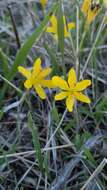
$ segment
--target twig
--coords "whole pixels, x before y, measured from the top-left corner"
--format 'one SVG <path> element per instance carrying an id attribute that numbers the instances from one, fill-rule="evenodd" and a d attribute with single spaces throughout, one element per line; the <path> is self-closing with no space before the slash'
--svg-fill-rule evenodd
<path id="1" fill-rule="evenodd" d="M 1 154 L 0 159 L 7 158 L 15 157 L 20 156 L 21 156 L 25 155 L 23 156 L 27 155 L 25 156 L 35 154 L 35 151 L 33 150 L 31 151 L 26 151 L 17 153 L 2 155 Z M 43 152 L 56 149 L 62 149 L 73 146 L 71 144 L 67 144 L 65 145 L 57 146 L 53 147 L 43 148 L 42 151 Z"/>
<path id="2" fill-rule="evenodd" d="M 86 182 L 82 188 L 79 190 L 84 190 L 91 181 L 92 180 L 100 173 L 107 163 L 107 159 L 105 157 L 103 160 L 93 173 L 90 177 Z"/>
<path id="3" fill-rule="evenodd" d="M 47 148 L 50 143 L 52 139 L 55 135 L 59 128 L 60 128 L 65 117 L 67 112 L 67 109 L 66 109 L 63 114 L 61 119 L 57 127 L 51 136 L 46 145 L 45 148 Z"/>
<path id="4" fill-rule="evenodd" d="M 82 151 L 81 149 L 81 152 L 77 154 L 75 158 L 70 160 L 59 173 L 58 177 L 56 178 L 55 179 L 52 183 L 50 188 L 48 189 L 51 190 L 59 190 L 63 189 L 64 185 L 69 177 L 71 173 L 73 170 L 81 160 L 82 157 L 84 152 L 84 148 Z M 101 136 L 95 136 L 87 140 L 84 146 L 86 148 L 90 149 L 94 147 L 97 141 L 98 141 L 103 137 Z"/>
<path id="5" fill-rule="evenodd" d="M 0 74 L 0 78 L 13 88 L 19 93 L 22 94 L 22 91 L 17 87 L 4 77 Z"/>

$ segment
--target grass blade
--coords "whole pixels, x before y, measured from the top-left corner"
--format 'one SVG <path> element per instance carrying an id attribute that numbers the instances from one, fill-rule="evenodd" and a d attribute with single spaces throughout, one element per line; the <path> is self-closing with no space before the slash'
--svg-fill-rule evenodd
<path id="1" fill-rule="evenodd" d="M 4 52 L 3 52 L 1 48 L 0 49 L 0 56 L 1 68 L 3 73 L 6 78 L 7 78 L 7 74 L 9 71 L 8 62 L 8 58 Z"/>
<path id="2" fill-rule="evenodd" d="M 58 39 L 59 47 L 61 52 L 62 60 L 62 64 L 63 74 L 66 79 L 66 70 L 64 62 L 64 22 L 63 15 L 62 4 L 60 1 L 58 8 L 57 15 L 58 13 L 58 20 L 57 25 L 58 23 L 57 29 L 58 27 Z"/>
<path id="3" fill-rule="evenodd" d="M 46 50 L 47 50 L 47 52 L 49 55 L 51 60 L 52 66 L 52 75 L 56 75 L 60 73 L 59 68 L 59 67 L 57 59 L 54 48 L 50 48 L 48 44 L 45 43 L 44 45 Z"/>
<path id="4" fill-rule="evenodd" d="M 28 126 L 30 129 L 32 136 L 34 146 L 35 152 L 36 152 L 35 157 L 38 161 L 39 167 L 42 172 L 43 172 L 43 160 L 41 152 L 40 144 L 39 140 L 38 136 L 39 137 L 38 133 L 37 128 L 34 123 L 32 117 L 30 113 L 28 115 Z"/>

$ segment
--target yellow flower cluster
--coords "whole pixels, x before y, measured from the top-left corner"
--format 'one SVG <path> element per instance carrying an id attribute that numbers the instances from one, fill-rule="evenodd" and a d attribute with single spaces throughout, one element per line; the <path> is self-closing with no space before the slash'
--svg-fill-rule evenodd
<path id="1" fill-rule="evenodd" d="M 100 5 L 100 0 L 84 0 L 82 5 L 81 10 L 86 17 L 87 17 L 86 22 L 89 24 L 93 21 L 98 14 L 100 10 L 101 6 Z M 58 35 L 57 28 L 57 20 L 55 16 L 53 14 L 50 20 L 51 26 L 47 28 L 47 32 L 51 33 L 55 34 L 54 35 L 56 39 Z M 69 36 L 69 31 L 74 28 L 75 28 L 75 24 L 74 22 L 68 23 L 67 27 L 66 24 L 65 16 L 63 16 L 64 26 L 64 36 L 67 37 Z M 42 6 L 42 7 L 44 10 L 48 2 L 48 0 L 40 0 L 40 2 Z M 103 3 L 106 8 L 107 6 L 107 0 L 103 0 Z"/>
<path id="2" fill-rule="evenodd" d="M 71 69 L 70 70 L 68 74 L 68 81 L 66 81 L 60 77 L 59 76 L 55 76 L 50 80 L 45 78 L 51 73 L 51 69 L 50 67 L 44 68 L 42 68 L 41 64 L 41 60 L 39 57 L 35 62 L 33 68 L 30 70 L 23 68 L 25 67 L 20 66 L 19 65 L 18 70 L 25 78 L 26 76 L 26 80 L 24 83 L 25 88 L 28 90 L 32 88 L 33 86 L 38 96 L 42 99 L 46 99 L 46 94 L 44 89 L 42 88 L 58 88 L 62 90 L 62 92 L 61 92 L 55 96 L 55 100 L 61 100 L 65 98 L 66 98 L 66 105 L 69 112 L 70 110 L 70 113 L 73 109 L 73 106 L 76 99 L 83 102 L 88 103 L 90 103 L 90 99 L 85 95 L 80 91 L 82 91 L 88 87 L 90 84 L 91 86 L 91 81 L 89 80 L 85 80 L 78 82 L 76 80 L 76 74 L 74 69 L 73 68 Z"/>
<path id="3" fill-rule="evenodd" d="M 42 63 L 40 58 L 37 58 L 33 65 L 32 69 L 27 69 L 21 66 L 18 67 L 18 71 L 25 77 L 26 77 L 26 81 L 24 83 L 25 88 L 28 90 L 32 88 L 33 87 L 38 95 L 41 99 L 46 99 L 46 93 L 44 89 L 45 88 L 59 88 L 61 91 L 57 94 L 55 96 L 55 100 L 58 101 L 62 100 L 66 98 L 66 106 L 68 110 L 68 111 L 72 112 L 74 104 L 76 99 L 82 102 L 89 103 L 90 103 L 90 99 L 85 95 L 81 92 L 84 90 L 89 86 L 91 85 L 91 81 L 89 80 L 84 80 L 77 82 L 75 70 L 72 67 L 68 73 L 68 81 L 66 81 L 62 78 L 58 76 L 53 76 L 51 80 L 47 79 L 47 78 L 51 72 L 52 69 L 50 67 L 44 68 L 42 67 Z M 57 40 L 58 36 L 57 23 L 57 19 L 53 14 L 50 19 L 51 26 L 48 26 L 46 30 L 46 32 L 52 33 Z M 72 22 L 67 24 L 66 21 L 65 16 L 63 16 L 64 28 L 64 37 L 69 37 L 70 33 L 70 30 L 74 28 L 75 27 L 75 23 Z M 89 6 L 90 6 L 90 2 L 89 0 L 85 0 L 83 4 L 82 9 L 84 11 L 88 10 Z M 47 1 L 43 1 L 41 0 L 42 5 L 46 6 Z M 86 3 L 87 1 L 87 5 Z"/>
<path id="4" fill-rule="evenodd" d="M 99 12 L 100 10 L 100 4 L 99 0 L 84 0 L 82 6 L 82 8 L 81 9 L 84 14 L 87 18 L 86 19 L 86 23 L 91 24 L 91 23 L 95 18 Z"/>

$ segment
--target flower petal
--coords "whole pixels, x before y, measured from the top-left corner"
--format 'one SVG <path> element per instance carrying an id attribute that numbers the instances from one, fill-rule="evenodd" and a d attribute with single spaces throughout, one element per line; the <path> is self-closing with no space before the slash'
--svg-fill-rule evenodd
<path id="1" fill-rule="evenodd" d="M 35 90 L 41 99 L 46 99 L 46 94 L 43 88 L 39 85 L 34 85 Z"/>
<path id="2" fill-rule="evenodd" d="M 55 99 L 56 101 L 61 100 L 62 100 L 67 97 L 68 93 L 63 91 L 61 92 L 60 93 L 55 95 Z"/>
<path id="3" fill-rule="evenodd" d="M 63 16 L 64 30 L 64 37 L 69 37 L 70 33 L 68 32 L 72 29 L 75 28 L 75 23 L 72 22 L 67 24 L 66 18 L 67 17 Z"/>
<path id="4" fill-rule="evenodd" d="M 80 102 L 90 103 L 91 101 L 87 96 L 80 92 L 73 92 L 74 96 L 77 100 L 82 101 Z"/>
<path id="5" fill-rule="evenodd" d="M 30 89 L 32 87 L 32 83 L 31 78 L 29 79 L 27 79 L 24 84 L 25 88 Z"/>
<path id="6" fill-rule="evenodd" d="M 23 68 L 25 67 L 19 66 L 18 69 L 19 72 L 28 79 L 28 77 L 29 79 L 31 75 L 31 71 L 28 71 L 30 70 Z"/>
<path id="7" fill-rule="evenodd" d="M 67 23 L 66 18 L 63 14 L 63 18 L 64 30 L 64 37 L 68 37 L 69 35 L 68 28 L 67 27 Z"/>
<path id="8" fill-rule="evenodd" d="M 48 0 L 40 0 L 43 10 L 44 9 L 46 5 Z"/>
<path id="9" fill-rule="evenodd" d="M 68 25 L 68 31 L 69 31 L 74 28 L 75 28 L 75 23 L 73 22 L 69 22 L 71 23 L 68 23 L 67 27 Z"/>
<path id="10" fill-rule="evenodd" d="M 74 88 L 74 86 L 76 83 L 76 74 L 74 69 L 72 68 L 71 68 L 68 74 L 68 83 L 70 87 L 70 88 Z"/>
<path id="11" fill-rule="evenodd" d="M 42 87 L 55 88 L 55 86 L 52 81 L 53 80 L 41 80 L 40 83 L 40 85 L 44 86 Z"/>
<path id="12" fill-rule="evenodd" d="M 34 65 L 32 71 L 32 78 L 34 79 L 39 73 L 42 69 L 41 64 L 41 59 L 39 58 L 35 60 L 37 61 L 34 62 Z"/>
<path id="13" fill-rule="evenodd" d="M 84 0 L 82 6 L 81 11 L 86 15 L 87 15 L 89 8 L 90 10 L 91 0 Z"/>
<path id="14" fill-rule="evenodd" d="M 67 99 L 66 100 L 66 105 L 69 112 L 72 112 L 74 104 L 74 100 L 75 101 L 72 95 L 69 95 Z"/>
<path id="15" fill-rule="evenodd" d="M 46 30 L 46 32 L 53 33 L 53 34 L 57 34 L 57 20 L 55 16 L 56 15 L 52 15 L 50 19 L 51 26 L 48 26 Z"/>
<path id="16" fill-rule="evenodd" d="M 100 9 L 95 8 L 94 10 L 89 9 L 87 17 L 87 23 L 90 24 L 95 18 L 99 12 Z"/>
<path id="17" fill-rule="evenodd" d="M 74 89 L 77 91 L 81 91 L 85 89 L 89 86 L 91 85 L 91 80 L 85 80 L 78 82 L 75 87 Z"/>
<path id="18" fill-rule="evenodd" d="M 55 86 L 60 88 L 61 89 L 65 90 L 69 90 L 69 88 L 67 82 L 65 80 L 58 76 L 54 76 L 52 79 L 53 83 Z"/>
<path id="19" fill-rule="evenodd" d="M 46 77 L 51 73 L 52 69 L 49 67 L 45 69 L 41 69 L 43 70 L 38 74 L 38 78 L 45 78 Z"/>
<path id="20" fill-rule="evenodd" d="M 57 19 L 55 15 L 52 15 L 50 19 L 51 24 L 53 29 L 53 33 L 57 33 Z"/>
<path id="21" fill-rule="evenodd" d="M 54 35 L 55 31 L 54 32 L 53 27 L 49 26 L 51 27 L 47 27 L 46 32 L 51 33 L 53 33 Z"/>

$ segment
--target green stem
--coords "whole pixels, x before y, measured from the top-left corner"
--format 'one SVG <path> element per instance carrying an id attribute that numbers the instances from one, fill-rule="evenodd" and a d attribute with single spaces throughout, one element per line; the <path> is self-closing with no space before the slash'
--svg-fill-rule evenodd
<path id="1" fill-rule="evenodd" d="M 12 23 L 14 32 L 15 35 L 18 48 L 18 50 L 21 46 L 21 45 L 18 33 L 15 20 L 10 6 L 8 6 L 9 13 L 11 18 Z"/>

